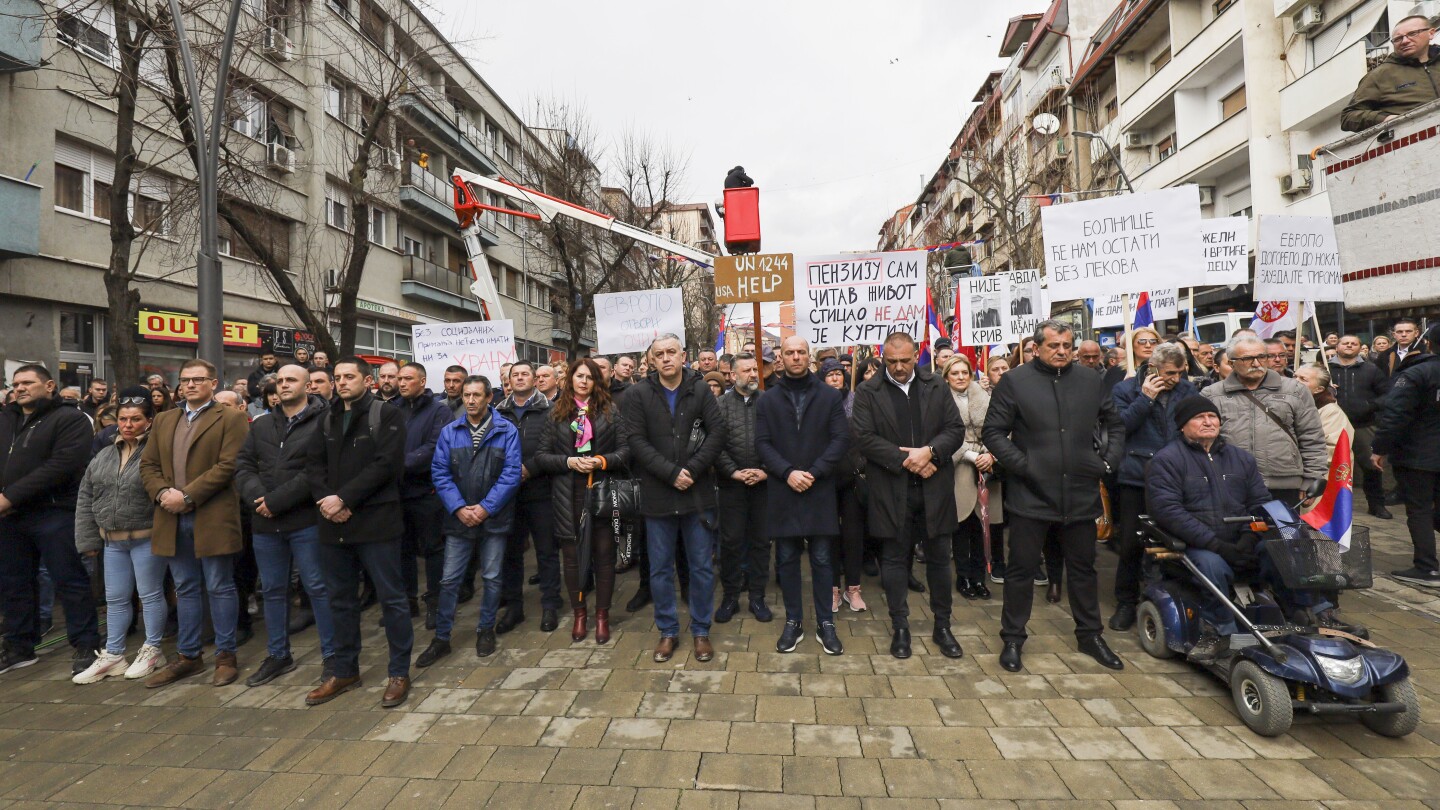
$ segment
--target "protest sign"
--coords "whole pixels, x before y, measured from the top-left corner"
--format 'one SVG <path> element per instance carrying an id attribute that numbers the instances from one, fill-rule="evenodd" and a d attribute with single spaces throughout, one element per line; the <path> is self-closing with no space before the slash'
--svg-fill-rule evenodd
<path id="1" fill-rule="evenodd" d="M 1008 331 L 1011 307 L 1009 279 L 1002 274 L 960 278 L 958 283 L 955 333 L 959 346 L 986 346 L 1008 342 L 1015 339 Z"/>
<path id="2" fill-rule="evenodd" d="M 793 254 L 747 254 L 743 255 L 716 257 L 714 266 L 715 288 L 715 303 L 719 305 L 781 301 L 788 301 L 794 298 Z"/>
<path id="3" fill-rule="evenodd" d="M 412 340 L 415 360 L 425 366 L 428 380 L 438 388 L 438 381 L 442 380 L 447 366 L 458 365 L 464 367 L 467 374 L 485 375 L 498 387 L 501 367 L 516 360 L 513 320 L 483 321 L 412 325 Z"/>
<path id="4" fill-rule="evenodd" d="M 1188 286 L 1206 283 L 1203 264 L 1196 260 L 1202 253 L 1198 187 L 1189 185 L 1148 192 L 1046 207 L 1042 209 L 1042 226 L 1051 301 L 1072 298 L 1099 298 L 1113 294 L 1133 293 L 1162 286 Z"/>
<path id="5" fill-rule="evenodd" d="M 926 318 L 925 252 L 901 251 L 806 257 L 797 263 L 794 277 L 796 333 L 810 342 L 812 348 L 881 343 L 893 331 L 905 331 L 918 341 L 924 339 Z"/>
<path id="6" fill-rule="evenodd" d="M 1239 285 L 1249 282 L 1248 256 L 1249 220 L 1244 216 L 1202 220 L 1202 238 L 1205 273 L 1204 285 Z"/>
<path id="7" fill-rule="evenodd" d="M 1261 215 L 1260 220 L 1253 298 L 1258 301 L 1293 300 L 1326 301 L 1343 301 L 1343 285 L 1333 221 L 1330 216 Z"/>
<path id="8" fill-rule="evenodd" d="M 1009 289 L 1009 313 L 1005 341 L 1019 341 L 1025 336 L 1033 334 L 1037 325 L 1050 316 L 1050 302 L 1038 269 L 1028 269 L 996 274 L 1006 278 Z"/>
<path id="9" fill-rule="evenodd" d="M 657 336 L 668 333 L 679 336 L 682 348 L 685 343 L 685 328 L 684 309 L 681 288 L 597 294 L 594 298 L 598 354 L 634 353 L 646 350 Z"/>
<path id="10" fill-rule="evenodd" d="M 1121 294 L 1095 299 L 1091 324 L 1096 328 L 1124 326 L 1124 308 Z M 1171 288 L 1149 292 L 1149 304 L 1151 308 L 1151 316 L 1154 321 L 1178 318 L 1178 290 Z M 1139 305 L 1139 294 L 1131 295 L 1130 306 L 1133 324 L 1135 311 Z"/>

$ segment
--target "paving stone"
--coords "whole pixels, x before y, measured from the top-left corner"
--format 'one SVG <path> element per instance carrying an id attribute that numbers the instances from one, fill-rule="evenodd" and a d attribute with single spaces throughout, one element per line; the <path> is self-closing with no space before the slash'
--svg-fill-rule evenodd
<path id="1" fill-rule="evenodd" d="M 605 735 L 599 744 L 603 747 L 633 749 L 658 749 L 662 747 L 670 721 L 651 718 L 617 718 L 611 720 Z"/>
<path id="2" fill-rule="evenodd" d="M 837 758 L 832 757 L 796 756 L 783 759 L 782 780 L 785 793 L 791 795 L 836 796 L 841 795 L 841 783 Z"/>
<path id="3" fill-rule="evenodd" d="M 757 697 L 753 695 L 713 694 L 701 694 L 694 719 L 703 720 L 736 721 L 752 721 L 756 718 Z"/>
<path id="4" fill-rule="evenodd" d="M 1216 761 L 1189 760 L 1170 763 L 1171 768 L 1203 799 L 1278 799 L 1279 795 L 1258 778 L 1241 763 L 1232 761 Z"/>
<path id="5" fill-rule="evenodd" d="M 568 748 L 559 751 L 544 776 L 544 782 L 583 785 L 608 785 L 619 761 L 622 752 L 614 749 L 580 748 Z"/>
<path id="6" fill-rule="evenodd" d="M 540 782 L 546 775 L 557 754 L 557 749 L 544 747 L 521 747 L 501 746 L 496 748 L 487 761 L 485 767 L 477 776 L 482 780 L 506 783 L 515 782 Z"/>
<path id="7" fill-rule="evenodd" d="M 919 757 L 930 759 L 950 759 L 972 761 L 1002 759 L 1001 754 L 986 729 L 970 727 L 918 727 L 910 730 Z"/>
<path id="8" fill-rule="evenodd" d="M 782 757 L 771 756 L 707 753 L 702 755 L 699 772 L 694 786 L 700 789 L 774 792 L 780 791 L 783 785 L 782 770 Z"/>
<path id="9" fill-rule="evenodd" d="M 863 756 L 867 758 L 894 758 L 917 757 L 918 753 L 908 729 L 901 727 L 881 727 L 863 726 L 858 729 Z"/>
<path id="10" fill-rule="evenodd" d="M 646 693 L 642 699 L 637 711 L 638 717 L 676 719 L 684 719 L 693 718 L 699 703 L 700 696 L 696 694 L 672 693 Z"/>
<path id="11" fill-rule="evenodd" d="M 1005 759 L 1028 759 L 1049 760 L 1073 758 L 1070 752 L 1050 728 L 992 728 L 987 731 L 998 750 Z"/>
<path id="12" fill-rule="evenodd" d="M 588 718 L 554 717 L 541 735 L 537 745 L 564 748 L 570 747 L 591 748 L 598 746 L 609 725 L 607 718 Z"/>
<path id="13" fill-rule="evenodd" d="M 663 748 L 669 750 L 722 753 L 726 751 L 729 741 L 731 724 L 723 721 L 691 720 L 674 720 L 669 722 L 668 731 L 664 739 Z"/>
<path id="14" fill-rule="evenodd" d="M 1046 707 L 1045 703 L 1038 699 L 1004 700 L 985 701 L 984 707 L 991 717 L 994 726 L 1003 727 L 1035 726 L 1040 727 L 1054 727 L 1058 722 Z"/>
<path id="15" fill-rule="evenodd" d="M 437 778 L 459 750 L 460 746 L 453 744 L 395 744 L 386 749 L 366 770 L 365 774 L 373 776 L 397 776 L 431 778 Z"/>
<path id="16" fill-rule="evenodd" d="M 1200 798 L 1200 794 L 1190 787 L 1168 764 L 1156 762 L 1118 762 L 1111 764 L 1112 768 L 1135 794 L 1137 798 L 1147 800 L 1194 800 Z"/>
<path id="17" fill-rule="evenodd" d="M 495 718 L 481 735 L 480 743 L 499 746 L 532 746 L 536 744 L 549 725 L 551 718 L 545 717 L 513 716 L 501 716 Z"/>
<path id="18" fill-rule="evenodd" d="M 980 796 L 964 764 L 952 760 L 904 759 L 881 759 L 881 765 L 888 793 L 891 797 L 936 799 L 945 798 L 974 798 Z"/>
<path id="19" fill-rule="evenodd" d="M 1166 727 L 1123 727 L 1119 730 L 1139 752 L 1148 759 L 1164 761 L 1175 759 L 1200 758 L 1200 754 L 1173 730 Z"/>
<path id="20" fill-rule="evenodd" d="M 653 787 L 687 789 L 695 787 L 695 779 L 699 767 L 701 754 L 693 752 L 630 750 L 623 753 L 612 779 L 612 784 L 642 787 Z"/>
<path id="21" fill-rule="evenodd" d="M 731 724 L 728 749 L 728 753 L 752 754 L 790 755 L 795 753 L 793 729 L 791 723 L 758 723 L 738 722 Z"/>
<path id="22" fill-rule="evenodd" d="M 795 753 L 805 757 L 859 757 L 863 755 L 857 729 L 853 726 L 823 725 L 795 725 L 794 730 Z"/>
<path id="23" fill-rule="evenodd" d="M 1136 795 L 1108 763 L 1093 761 L 1056 761 L 1049 764 L 1075 798 L 1082 800 L 1103 800 L 1107 801 L 1133 799 Z"/>
<path id="24" fill-rule="evenodd" d="M 1087 760 L 1108 760 L 1141 759 L 1145 757 L 1118 729 L 1104 728 L 1056 728 L 1055 733 L 1070 752 L 1075 759 Z"/>
<path id="25" fill-rule="evenodd" d="M 1072 795 L 1065 782 L 1048 762 L 990 761 L 965 762 L 979 796 L 988 799 L 1069 799 Z"/>
<path id="26" fill-rule="evenodd" d="M 763 723 L 770 722 L 806 724 L 815 722 L 815 698 L 807 696 L 759 695 L 756 700 L 754 721 Z"/>

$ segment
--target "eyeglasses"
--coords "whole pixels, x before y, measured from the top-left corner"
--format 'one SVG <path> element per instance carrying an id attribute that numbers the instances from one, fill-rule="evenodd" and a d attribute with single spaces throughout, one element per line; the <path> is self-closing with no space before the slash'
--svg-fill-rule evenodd
<path id="1" fill-rule="evenodd" d="M 150 397 L 137 397 L 133 396 L 120 398 L 118 404 L 123 406 L 126 405 L 143 405 L 150 402 Z"/>
<path id="2" fill-rule="evenodd" d="M 205 377 L 181 377 L 178 382 L 182 385 L 198 385 L 208 381 L 211 378 Z"/>
<path id="3" fill-rule="evenodd" d="M 1398 34 L 1394 36 L 1390 39 L 1391 44 L 1397 45 L 1404 41 L 1417 38 L 1422 35 L 1433 33 L 1435 29 L 1431 28 L 1427 28 L 1410 32 Z"/>
<path id="4" fill-rule="evenodd" d="M 1269 355 L 1254 355 L 1256 356 L 1232 357 L 1230 359 L 1231 364 L 1248 363 L 1264 360 L 1269 357 Z"/>
<path id="5" fill-rule="evenodd" d="M 1134 340 L 1137 345 L 1151 346 L 1157 345 L 1161 342 L 1157 339 L 1145 338 L 1144 338 Z"/>

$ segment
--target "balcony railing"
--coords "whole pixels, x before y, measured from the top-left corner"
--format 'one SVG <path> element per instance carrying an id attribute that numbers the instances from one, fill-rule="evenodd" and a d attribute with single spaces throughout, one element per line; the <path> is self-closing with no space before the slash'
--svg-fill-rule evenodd
<path id="1" fill-rule="evenodd" d="M 404 280 L 417 282 L 439 290 L 463 297 L 469 297 L 471 280 L 468 276 L 425 260 L 419 256 L 411 255 L 405 257 Z"/>
<path id="2" fill-rule="evenodd" d="M 451 184 L 411 161 L 407 166 L 407 170 L 402 185 L 415 187 L 448 206 L 453 204 Z"/>

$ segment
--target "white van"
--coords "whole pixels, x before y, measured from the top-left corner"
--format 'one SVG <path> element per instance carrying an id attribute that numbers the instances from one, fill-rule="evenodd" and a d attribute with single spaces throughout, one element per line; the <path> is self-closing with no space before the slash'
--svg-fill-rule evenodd
<path id="1" fill-rule="evenodd" d="M 1209 343 L 1218 348 L 1225 345 L 1229 340 L 1230 336 L 1238 329 L 1247 328 L 1253 317 L 1253 313 L 1247 312 L 1227 312 L 1204 316 L 1197 318 L 1195 323 L 1196 339 L 1203 342 Z"/>

